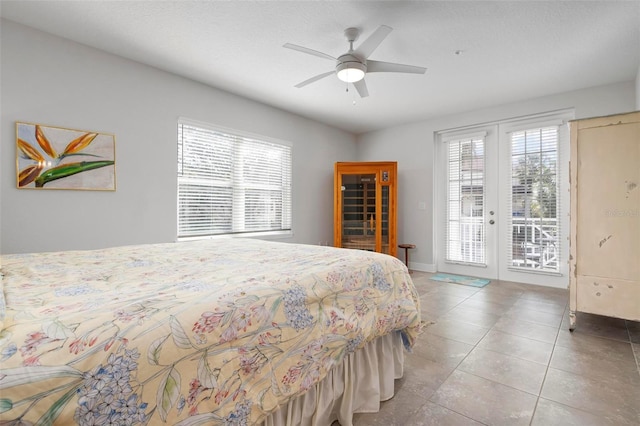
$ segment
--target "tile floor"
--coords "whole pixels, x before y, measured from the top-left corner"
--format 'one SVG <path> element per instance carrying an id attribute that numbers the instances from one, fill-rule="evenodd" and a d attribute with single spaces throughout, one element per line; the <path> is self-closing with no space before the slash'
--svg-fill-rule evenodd
<path id="1" fill-rule="evenodd" d="M 392 400 L 382 403 L 380 413 L 355 415 L 355 426 L 386 425 L 419 426 L 426 425 L 581 425 L 640 425 L 640 323 L 579 313 L 576 331 L 568 332 L 568 291 L 557 289 L 496 281 L 481 289 L 431 281 L 429 273 L 414 272 L 412 276 L 421 297 L 423 319 L 434 321 L 420 337 L 412 353 L 406 355 L 404 378 L 396 381 L 396 394 Z"/>

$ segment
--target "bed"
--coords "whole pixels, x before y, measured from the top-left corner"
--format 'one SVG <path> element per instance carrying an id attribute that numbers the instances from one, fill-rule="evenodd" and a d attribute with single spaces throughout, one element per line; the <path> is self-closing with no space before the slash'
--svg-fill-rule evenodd
<path id="1" fill-rule="evenodd" d="M 380 401 L 393 397 L 393 380 L 402 376 L 403 348 L 410 349 L 422 328 L 418 296 L 404 263 L 390 256 L 356 250 L 245 239 L 214 239 L 174 243 L 128 246 L 98 250 L 2 255 L 3 290 L 0 294 L 0 358 L 0 423 L 82 425 L 133 424 L 328 425 L 336 419 L 344 426 L 351 425 L 353 412 L 376 412 Z"/>

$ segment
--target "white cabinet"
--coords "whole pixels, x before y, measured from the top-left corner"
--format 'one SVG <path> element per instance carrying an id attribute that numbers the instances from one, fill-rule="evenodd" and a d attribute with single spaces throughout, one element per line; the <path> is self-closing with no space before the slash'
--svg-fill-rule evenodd
<path id="1" fill-rule="evenodd" d="M 571 121 L 571 226 L 570 249 L 570 330 L 576 328 L 576 311 L 640 321 L 640 112 Z"/>

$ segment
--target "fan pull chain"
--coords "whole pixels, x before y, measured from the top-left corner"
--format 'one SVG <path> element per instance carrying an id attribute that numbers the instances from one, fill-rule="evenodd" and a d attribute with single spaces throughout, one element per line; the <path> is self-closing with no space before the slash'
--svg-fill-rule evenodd
<path id="1" fill-rule="evenodd" d="M 352 91 L 353 100 L 352 103 L 355 107 L 356 104 L 355 93 Z M 348 95 L 349 92 L 349 83 L 346 83 L 346 90 L 345 90 Z"/>

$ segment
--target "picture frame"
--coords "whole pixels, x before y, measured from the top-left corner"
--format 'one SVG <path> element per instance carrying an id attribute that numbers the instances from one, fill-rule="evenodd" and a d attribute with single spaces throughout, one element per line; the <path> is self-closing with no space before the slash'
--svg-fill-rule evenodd
<path id="1" fill-rule="evenodd" d="M 55 189 L 116 191 L 115 164 L 115 135 L 106 133 L 65 128 L 25 122 L 16 122 L 16 184 L 18 189 Z"/>

